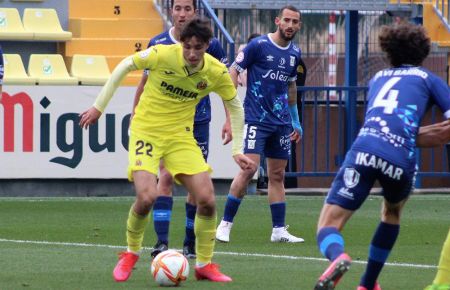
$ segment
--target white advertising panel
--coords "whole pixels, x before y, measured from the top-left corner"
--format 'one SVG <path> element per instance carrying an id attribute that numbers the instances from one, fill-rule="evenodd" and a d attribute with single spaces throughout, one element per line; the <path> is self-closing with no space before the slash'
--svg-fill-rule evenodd
<path id="1" fill-rule="evenodd" d="M 91 127 L 87 130 L 81 129 L 78 124 L 79 119 L 78 115 L 92 105 L 101 87 L 91 86 L 3 86 L 3 98 L 0 104 L 0 157 L 0 179 L 37 178 L 126 178 L 126 170 L 128 162 L 128 154 L 127 150 L 129 117 L 135 92 L 135 87 L 120 87 L 112 99 L 97 125 Z M 231 158 L 231 145 L 223 146 L 221 140 L 221 131 L 224 119 L 224 110 L 219 97 L 211 96 L 213 118 L 210 129 L 209 162 L 214 169 L 213 178 L 233 178 L 238 169 Z"/>

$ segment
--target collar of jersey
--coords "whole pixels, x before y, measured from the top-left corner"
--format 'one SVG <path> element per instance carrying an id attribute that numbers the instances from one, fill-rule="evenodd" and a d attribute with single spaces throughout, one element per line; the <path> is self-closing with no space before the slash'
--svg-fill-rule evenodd
<path id="1" fill-rule="evenodd" d="M 184 71 L 189 75 L 187 72 L 187 69 L 185 69 L 186 64 L 183 56 L 183 51 L 182 44 L 180 43 L 178 43 L 179 48 L 178 57 L 179 62 L 180 64 L 181 62 L 183 71 Z M 197 73 L 203 72 L 209 68 L 209 64 L 206 59 L 206 52 L 203 57 L 203 68 L 196 72 L 190 75 L 194 75 Z"/>

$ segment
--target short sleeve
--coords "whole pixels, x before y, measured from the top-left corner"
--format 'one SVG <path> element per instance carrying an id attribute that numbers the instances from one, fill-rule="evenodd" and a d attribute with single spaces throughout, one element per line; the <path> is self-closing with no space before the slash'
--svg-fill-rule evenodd
<path id="1" fill-rule="evenodd" d="M 206 52 L 213 56 L 215 58 L 228 67 L 229 63 L 225 52 L 220 44 L 220 42 L 215 38 L 214 37 L 211 41 L 210 45 L 207 50 Z"/>
<path id="2" fill-rule="evenodd" d="M 133 61 L 137 68 L 138 69 L 146 69 L 151 70 L 155 68 L 158 60 L 158 49 L 160 45 L 156 45 L 149 48 L 145 50 L 138 52 L 133 55 Z"/>
<path id="3" fill-rule="evenodd" d="M 447 119 L 450 119 L 450 90 L 448 85 L 441 79 L 434 75 L 430 75 L 429 84 L 430 91 L 432 95 L 433 99 L 433 100 L 438 106 L 441 110 Z"/>
<path id="4" fill-rule="evenodd" d="M 239 52 L 235 60 L 232 65 L 232 67 L 236 68 L 237 71 L 241 72 L 248 68 L 258 57 L 258 42 L 257 40 L 253 40 L 240 52 Z"/>
<path id="5" fill-rule="evenodd" d="M 236 88 L 235 87 L 227 70 L 225 69 L 224 69 L 221 76 L 220 77 L 217 81 L 217 86 L 212 90 L 215 92 L 225 101 L 227 101 L 233 99 L 237 94 Z"/>

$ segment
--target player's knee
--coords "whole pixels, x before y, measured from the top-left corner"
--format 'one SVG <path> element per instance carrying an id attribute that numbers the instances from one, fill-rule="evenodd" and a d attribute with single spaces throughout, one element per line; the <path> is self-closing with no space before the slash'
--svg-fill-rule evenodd
<path id="1" fill-rule="evenodd" d="M 137 205 L 141 208 L 146 208 L 150 209 L 153 204 L 155 201 L 156 197 L 156 193 L 149 190 L 142 190 L 138 192 L 137 191 L 136 201 Z"/>
<path id="2" fill-rule="evenodd" d="M 197 198 L 197 211 L 200 215 L 207 216 L 211 216 L 214 214 L 215 210 L 215 199 L 214 194 L 209 195 L 211 196 L 204 196 L 200 198 Z"/>
<path id="3" fill-rule="evenodd" d="M 272 170 L 268 172 L 268 177 L 270 182 L 281 183 L 285 182 L 284 181 L 285 173 L 284 174 L 284 169 L 275 169 L 277 170 Z"/>
<path id="4" fill-rule="evenodd" d="M 171 175 L 166 171 L 164 170 L 165 171 L 161 171 L 158 181 L 158 194 L 161 195 L 166 196 L 170 196 L 172 195 L 173 185 L 173 179 Z"/>
<path id="5" fill-rule="evenodd" d="M 392 204 L 385 202 L 382 209 L 382 221 L 389 223 L 397 224 L 400 220 L 402 204 L 401 203 L 397 204 Z"/>
<path id="6" fill-rule="evenodd" d="M 192 195 L 194 194 L 188 193 L 186 198 L 186 202 L 192 205 L 195 205 L 196 204 L 196 200 L 194 196 Z"/>

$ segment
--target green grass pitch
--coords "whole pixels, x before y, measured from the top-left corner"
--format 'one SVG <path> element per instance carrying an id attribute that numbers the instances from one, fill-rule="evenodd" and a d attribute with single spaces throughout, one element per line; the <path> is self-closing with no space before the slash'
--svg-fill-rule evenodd
<path id="1" fill-rule="evenodd" d="M 150 248 L 156 240 L 151 222 L 147 228 L 144 243 L 145 248 L 130 280 L 125 283 L 114 283 L 112 276 L 112 270 L 117 260 L 117 253 L 125 248 L 125 222 L 133 198 L 0 198 L 0 290 L 38 289 L 149 289 L 158 287 L 150 276 Z M 321 256 L 315 243 L 315 228 L 323 197 L 287 197 L 287 222 L 290 226 L 289 231 L 304 238 L 305 244 L 275 244 L 270 242 L 271 225 L 269 208 L 265 196 L 249 196 L 243 202 L 236 218 L 229 244 L 216 243 L 214 260 L 220 264 L 223 271 L 235 280 L 229 284 L 195 281 L 193 273 L 194 262 L 190 260 L 191 270 L 188 280 L 179 287 L 185 289 L 312 289 L 317 278 L 328 264 Z M 413 195 L 404 209 L 399 239 L 379 279 L 383 290 L 419 290 L 430 284 L 434 276 L 442 245 L 449 229 L 450 221 L 450 195 L 437 195 L 423 196 Z M 337 288 L 344 290 L 356 289 L 367 258 L 367 250 L 374 230 L 379 220 L 381 197 L 370 197 L 350 221 L 343 232 L 347 251 L 355 261 Z M 184 232 L 184 198 L 176 197 L 174 204 L 173 221 L 170 228 L 170 248 L 181 249 Z M 225 198 L 221 195 L 217 200 L 218 220 L 223 210 Z"/>

